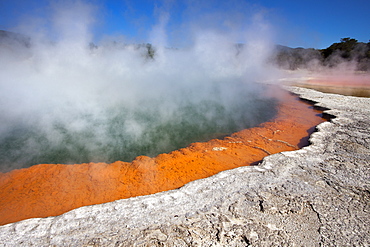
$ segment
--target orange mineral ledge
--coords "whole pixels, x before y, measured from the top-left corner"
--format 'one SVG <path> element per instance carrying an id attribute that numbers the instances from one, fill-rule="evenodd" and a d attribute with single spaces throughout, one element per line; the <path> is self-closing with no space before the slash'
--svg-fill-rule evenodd
<path id="1" fill-rule="evenodd" d="M 76 208 L 83 206 L 103 203 L 125 198 L 149 194 L 178 188 L 191 181 L 211 176 L 221 171 L 247 165 L 256 164 L 269 154 L 298 149 L 305 143 L 316 125 L 324 121 L 321 116 L 321 112 L 287 92 L 281 90 L 276 97 L 280 98 L 277 116 L 269 122 L 265 122 L 257 127 L 243 130 L 221 140 L 215 139 L 205 142 L 192 144 L 188 147 L 152 158 L 144 156 L 140 156 L 130 163 L 118 161 L 110 164 L 102 163 L 94 163 L 70 165 L 52 164 L 42 164 L 23 169 L 16 170 L 6 173 L 0 174 L 0 225 L 36 217 L 45 217 L 59 215 Z"/>

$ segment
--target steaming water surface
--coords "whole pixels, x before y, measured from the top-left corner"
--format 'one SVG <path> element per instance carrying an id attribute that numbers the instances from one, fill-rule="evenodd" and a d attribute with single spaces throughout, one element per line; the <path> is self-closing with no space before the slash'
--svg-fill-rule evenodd
<path id="1" fill-rule="evenodd" d="M 264 96 L 265 86 L 254 83 L 256 70 L 253 64 L 258 64 L 257 60 L 252 63 L 247 59 L 251 54 L 247 48 L 243 51 L 233 45 L 223 47 L 199 46 L 190 50 L 156 49 L 154 58 L 146 45 L 117 45 L 117 43 L 96 47 L 73 43 L 32 43 L 27 46 L 21 46 L 15 42 L 16 46 L 1 46 L 2 52 L 8 54 L 2 57 L 3 68 L 0 74 L 1 90 L 0 162 L 2 171 L 29 166 L 41 163 L 67 163 L 130 161 L 139 155 L 152 156 L 184 147 L 195 141 L 202 141 L 227 135 L 242 129 L 252 127 L 271 118 L 275 113 L 275 100 Z"/>
<path id="2" fill-rule="evenodd" d="M 99 119 L 89 113 L 73 116 L 73 122 L 83 122 L 83 128 L 74 129 L 65 122 L 54 120 L 47 130 L 43 128 L 42 123 L 38 124 L 17 123 L 10 131 L 1 138 L 0 148 L 1 152 L 1 164 L 14 167 L 24 167 L 40 163 L 66 163 L 101 162 L 112 162 L 117 160 L 130 161 L 138 155 L 154 156 L 158 154 L 178 149 L 196 141 L 203 141 L 215 137 L 221 137 L 245 128 L 254 126 L 271 118 L 275 112 L 273 100 L 259 98 L 254 94 L 240 93 L 233 101 L 233 105 L 226 107 L 215 100 L 203 100 L 198 103 L 187 102 L 182 105 L 178 105 L 176 110 L 165 116 L 158 109 L 158 102 L 146 102 L 154 107 L 131 109 L 123 105 L 119 105 L 100 113 L 103 118 Z"/>

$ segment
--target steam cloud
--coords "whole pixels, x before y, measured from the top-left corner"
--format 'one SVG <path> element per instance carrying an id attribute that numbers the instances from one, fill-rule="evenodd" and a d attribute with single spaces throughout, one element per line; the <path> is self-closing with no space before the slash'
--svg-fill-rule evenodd
<path id="1" fill-rule="evenodd" d="M 68 2 L 67 6 L 53 5 L 52 32 L 46 33 L 27 27 L 27 37 L 13 35 L 4 39 L 0 45 L 0 151 L 0 172 L 40 163 L 68 163 L 124 160 L 129 161 L 138 155 L 153 155 L 183 147 L 194 141 L 202 141 L 208 138 L 222 136 L 267 120 L 274 114 L 273 99 L 264 97 L 264 86 L 254 82 L 272 79 L 275 71 L 264 63 L 270 54 L 270 45 L 263 29 L 269 29 L 258 17 L 245 33 L 243 45 L 237 45 L 235 40 L 236 34 L 231 30 L 203 29 L 199 33 L 194 27 L 186 39 L 191 39 L 191 45 L 175 49 L 167 47 L 166 26 L 170 19 L 168 12 L 160 14 L 158 25 L 154 25 L 151 35 L 152 46 L 125 43 L 111 37 L 89 45 L 93 37 L 91 30 L 94 22 L 94 7 L 82 2 Z"/>

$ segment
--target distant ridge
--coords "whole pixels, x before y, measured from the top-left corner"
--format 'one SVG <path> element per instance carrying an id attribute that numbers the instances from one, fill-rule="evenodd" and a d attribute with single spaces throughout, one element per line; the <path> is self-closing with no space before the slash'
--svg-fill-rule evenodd
<path id="1" fill-rule="evenodd" d="M 22 34 L 11 32 L 3 30 L 0 30 L 0 45 L 21 45 L 26 47 L 30 47 L 31 45 L 31 38 Z"/>
<path id="2" fill-rule="evenodd" d="M 274 64 L 280 68 L 289 70 L 306 69 L 314 70 L 321 66 L 332 68 L 344 63 L 351 63 L 352 69 L 359 71 L 370 71 L 370 43 L 359 42 L 355 39 L 347 37 L 349 38 L 342 38 L 339 43 L 334 43 L 330 46 L 324 49 L 304 48 L 300 47 L 294 48 L 282 45 L 275 45 L 273 53 L 268 62 Z M 0 46 L 9 46 L 20 45 L 29 48 L 31 45 L 31 38 L 25 35 L 4 30 L 0 30 Z M 136 48 L 139 49 L 143 48 L 147 51 L 146 56 L 151 59 L 155 58 L 156 48 L 149 43 L 144 44 L 136 44 Z M 235 46 L 238 54 L 245 45 L 241 43 L 237 43 Z M 90 49 L 98 48 L 98 46 L 91 42 L 89 45 Z M 112 44 L 118 45 L 117 41 Z M 129 44 L 123 44 L 124 46 Z"/>
<path id="3" fill-rule="evenodd" d="M 273 63 L 277 64 L 281 68 L 290 70 L 303 69 L 314 69 L 321 65 L 330 68 L 335 67 L 341 64 L 350 63 L 354 70 L 363 71 L 370 71 L 370 42 L 368 43 L 359 42 L 355 39 L 349 38 L 342 38 L 339 43 L 334 43 L 329 47 L 324 49 L 304 48 L 300 47 L 296 48 L 292 48 L 281 45 L 275 45 L 275 51 L 271 59 Z"/>

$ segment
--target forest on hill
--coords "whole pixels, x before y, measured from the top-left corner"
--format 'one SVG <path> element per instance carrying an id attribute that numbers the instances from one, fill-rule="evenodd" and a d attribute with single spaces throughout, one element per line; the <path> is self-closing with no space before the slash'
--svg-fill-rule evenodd
<path id="1" fill-rule="evenodd" d="M 339 66 L 342 64 L 350 65 L 353 70 L 362 71 L 370 71 L 370 40 L 368 43 L 358 42 L 358 40 L 349 37 L 347 38 L 342 38 L 339 43 L 335 43 L 324 49 L 302 48 L 292 48 L 285 46 L 277 45 L 271 61 L 276 64 L 281 68 L 290 70 L 303 69 L 307 69 L 314 70 L 319 67 L 325 66 L 331 68 Z"/>

